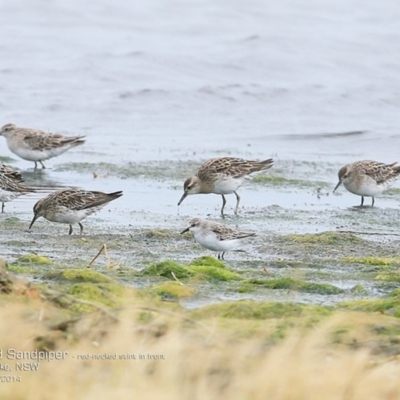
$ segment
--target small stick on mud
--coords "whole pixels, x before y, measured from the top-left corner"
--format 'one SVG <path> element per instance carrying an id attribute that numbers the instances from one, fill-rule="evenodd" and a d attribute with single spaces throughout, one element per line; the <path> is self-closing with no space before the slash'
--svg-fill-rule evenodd
<path id="1" fill-rule="evenodd" d="M 100 250 L 87 266 L 86 268 L 90 268 L 94 262 L 99 256 L 103 251 L 107 259 L 107 268 L 111 268 L 118 267 L 120 264 L 120 262 L 119 262 L 112 264 L 111 261 L 107 248 L 106 244 L 103 244 L 103 245 Z"/>
<path id="2" fill-rule="evenodd" d="M 271 274 L 267 268 L 266 266 L 262 266 L 263 271 L 268 275 L 270 275 Z"/>
<path id="3" fill-rule="evenodd" d="M 173 277 L 180 285 L 185 286 L 175 275 L 173 271 L 171 271 L 171 273 Z"/>

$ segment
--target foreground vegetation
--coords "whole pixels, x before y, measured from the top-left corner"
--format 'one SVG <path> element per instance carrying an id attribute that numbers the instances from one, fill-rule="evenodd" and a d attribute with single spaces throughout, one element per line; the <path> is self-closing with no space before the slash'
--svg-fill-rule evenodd
<path id="1" fill-rule="evenodd" d="M 334 399 L 399 398 L 400 348 L 399 293 L 395 290 L 383 299 L 349 302 L 331 307 L 247 300 L 215 304 L 190 311 L 180 306 L 178 299 L 193 295 L 196 285 L 208 280 L 229 279 L 247 285 L 251 284 L 216 260 L 208 258 L 195 261 L 190 269 L 169 261 L 151 266 L 141 273 L 167 275 L 164 280 L 140 290 L 122 286 L 112 279 L 91 269 L 61 269 L 51 272 L 41 284 L 33 284 L 7 270 L 4 262 L 0 262 L 0 317 L 3 322 L 0 326 L 3 382 L 0 386 L 0 398 L 25 399 L 117 398 L 164 399 L 211 399 L 224 398 L 247 399 L 307 399 L 313 398 Z M 46 261 L 30 258 L 26 263 Z M 38 353 L 43 359 L 38 362 Z"/>

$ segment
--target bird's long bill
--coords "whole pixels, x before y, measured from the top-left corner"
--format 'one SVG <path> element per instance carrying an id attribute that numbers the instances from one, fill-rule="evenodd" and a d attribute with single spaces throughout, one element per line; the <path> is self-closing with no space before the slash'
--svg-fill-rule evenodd
<path id="1" fill-rule="evenodd" d="M 38 217 L 35 215 L 34 216 L 30 224 L 29 229 L 29 231 Z"/>
<path id="2" fill-rule="evenodd" d="M 181 232 L 179 233 L 182 234 L 187 232 L 191 229 L 188 227 Z"/>
<path id="3" fill-rule="evenodd" d="M 178 203 L 178 207 L 180 205 L 187 196 L 188 194 L 188 192 L 184 192 L 184 193 Z"/>
<path id="4" fill-rule="evenodd" d="M 336 186 L 333 191 L 334 193 L 340 185 L 341 185 L 342 181 L 339 180 L 338 184 Z"/>

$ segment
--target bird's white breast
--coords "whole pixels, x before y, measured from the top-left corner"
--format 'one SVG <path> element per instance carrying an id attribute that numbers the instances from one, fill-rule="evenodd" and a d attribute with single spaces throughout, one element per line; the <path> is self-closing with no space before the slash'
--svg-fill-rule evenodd
<path id="1" fill-rule="evenodd" d="M 350 192 L 357 195 L 364 196 L 375 196 L 380 194 L 390 186 L 392 182 L 384 182 L 379 184 L 373 179 L 367 176 L 360 182 L 353 181 L 349 182 L 344 182 L 345 188 Z"/>
<path id="2" fill-rule="evenodd" d="M 243 183 L 245 179 L 244 178 L 244 177 L 235 178 L 230 176 L 225 176 L 217 179 L 214 184 L 214 188 L 213 192 L 216 194 L 230 194 L 237 190 Z"/>
<path id="3" fill-rule="evenodd" d="M 82 210 L 72 210 L 68 208 L 64 207 L 58 207 L 56 211 L 52 210 L 46 213 L 45 218 L 50 221 L 62 223 L 74 224 L 80 222 L 88 216 L 94 213 L 102 208 L 102 206 L 94 207 Z"/>
<path id="4" fill-rule="evenodd" d="M 197 242 L 203 246 L 211 250 L 216 251 L 226 251 L 231 250 L 236 248 L 239 242 L 237 239 L 221 241 L 214 232 L 209 232 L 205 233 L 201 232 L 195 232 L 194 235 Z"/>
<path id="5" fill-rule="evenodd" d="M 17 155 L 23 159 L 30 161 L 43 161 L 48 159 L 59 155 L 69 150 L 71 146 L 67 145 L 62 147 L 57 147 L 49 149 L 35 150 L 30 147 L 22 141 L 18 141 L 13 138 L 8 138 L 7 143 L 10 151 Z"/>

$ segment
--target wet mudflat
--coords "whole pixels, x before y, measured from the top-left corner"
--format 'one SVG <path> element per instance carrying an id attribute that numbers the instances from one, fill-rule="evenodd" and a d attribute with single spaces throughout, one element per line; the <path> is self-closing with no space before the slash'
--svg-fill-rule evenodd
<path id="1" fill-rule="evenodd" d="M 209 278 L 186 283 L 197 289 L 182 299 L 172 292 L 172 297 L 188 308 L 229 300 L 250 299 L 325 305 L 333 305 L 350 300 L 381 298 L 397 288 L 400 280 L 398 269 L 400 262 L 397 249 L 400 239 L 397 228 L 399 189 L 393 188 L 377 199 L 375 207 L 358 207 L 360 198 L 341 189 L 338 194 L 332 195 L 338 165 L 277 159 L 274 168 L 257 176 L 241 188 L 242 204 L 239 216 L 233 215 L 234 196 L 228 196 L 227 210 L 228 214 L 223 221 L 219 214 L 222 199 L 216 195 L 190 195 L 179 208 L 176 204 L 182 193 L 182 181 L 198 167 L 199 163 L 163 161 L 136 164 L 86 163 L 58 164 L 53 169 L 23 172 L 26 181 L 39 191 L 7 204 L 6 213 L 0 216 L 3 229 L 0 251 L 11 263 L 11 270 L 24 274 L 38 282 L 45 281 L 48 272 L 72 268 L 86 268 L 102 247 L 106 244 L 109 259 L 103 252 L 90 267 L 130 287 L 148 287 L 179 279 L 171 273 L 143 275 L 147 268 L 168 261 L 187 266 L 197 258 L 215 254 L 195 243 L 190 234 L 179 234 L 191 217 L 201 216 L 257 233 L 257 237 L 243 243 L 242 252 L 226 252 L 224 264 L 231 271 L 240 275 L 234 279 Z M 30 232 L 27 228 L 32 217 L 31 208 L 36 200 L 57 187 L 64 187 L 69 179 L 79 185 L 83 180 L 86 188 L 106 190 L 124 190 L 124 196 L 84 222 L 84 235 L 79 237 L 79 227 L 75 227 L 73 235 L 68 235 L 68 225 L 52 223 L 42 219 L 38 220 Z M 20 262 L 19 257 L 34 254 L 50 259 L 50 264 Z"/>

